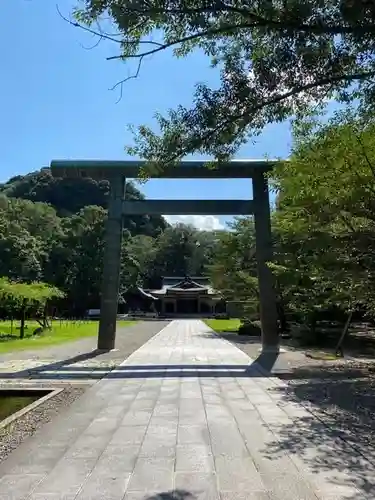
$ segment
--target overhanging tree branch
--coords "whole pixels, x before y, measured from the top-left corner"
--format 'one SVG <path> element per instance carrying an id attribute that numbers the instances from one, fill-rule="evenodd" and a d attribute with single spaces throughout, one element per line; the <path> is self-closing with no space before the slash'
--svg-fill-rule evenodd
<path id="1" fill-rule="evenodd" d="M 200 38 L 207 37 L 213 37 L 217 35 L 225 35 L 232 32 L 236 32 L 237 30 L 248 29 L 256 27 L 256 24 L 249 24 L 245 24 L 235 25 L 227 25 L 214 29 L 209 29 L 180 38 L 163 44 L 159 43 L 157 48 L 138 54 L 121 55 L 108 57 L 107 60 L 124 59 L 137 58 L 152 55 L 165 50 L 174 46 L 195 40 Z M 125 41 L 125 44 L 136 44 L 141 42 Z M 150 43 L 145 41 L 142 43 Z"/>
<path id="2" fill-rule="evenodd" d="M 123 93 L 123 85 L 128 81 L 132 79 L 136 79 L 139 75 L 143 59 L 143 57 L 141 57 L 140 59 L 139 57 L 138 65 L 135 73 L 134 74 L 129 76 L 118 82 L 109 89 L 113 91 L 119 87 L 120 87 L 120 95 L 116 103 L 117 104 L 121 101 Z"/>
<path id="3" fill-rule="evenodd" d="M 153 7 L 140 8 L 135 7 L 125 8 L 123 12 L 124 15 L 132 15 L 136 14 L 144 16 L 164 15 L 187 16 L 202 14 L 212 14 L 219 15 L 225 13 L 233 13 L 252 20 L 252 24 L 246 24 L 250 27 L 268 27 L 273 30 L 292 31 L 301 31 L 316 34 L 329 34 L 333 35 L 348 34 L 358 34 L 362 35 L 375 33 L 375 24 L 371 23 L 363 23 L 359 25 L 342 25 L 330 23 L 311 23 L 311 24 L 296 22 L 292 22 L 286 19 L 278 20 L 261 16 L 257 14 L 249 8 L 244 8 L 228 5 L 223 2 L 217 1 L 212 6 L 192 7 L 181 7 L 171 8 L 165 7 L 161 8 Z"/>
<path id="4" fill-rule="evenodd" d="M 228 118 L 223 122 L 207 132 L 200 138 L 199 142 L 201 143 L 208 141 L 221 131 L 235 122 L 254 114 L 261 109 L 281 102 L 287 99 L 315 88 L 324 87 L 341 81 L 352 82 L 367 79 L 375 76 L 375 71 L 360 73 L 348 75 L 337 75 L 323 78 L 317 81 L 307 84 L 298 86 L 287 92 L 276 96 L 270 99 L 263 101 L 246 111 Z M 185 149 L 179 151 L 164 163 L 167 165 L 176 161 L 180 158 L 194 152 L 191 150 Z M 200 147 L 196 143 L 195 148 Z"/>
<path id="5" fill-rule="evenodd" d="M 101 30 L 99 26 L 97 31 L 76 21 L 73 21 L 62 14 L 58 6 L 56 6 L 58 13 L 63 20 L 68 23 L 72 26 L 80 29 L 86 32 L 103 39 L 116 43 L 120 45 L 133 44 L 136 42 L 134 41 L 129 41 L 121 39 L 115 38 L 124 36 L 122 32 L 114 35 L 111 35 Z M 149 40 L 140 40 L 135 43 L 140 44 L 145 44 L 154 45 L 160 47 L 164 47 L 161 43 Z M 118 59 L 120 56 L 116 56 L 112 58 L 108 58 L 108 60 L 113 59 Z M 142 57 L 141 53 L 138 57 Z"/>
<path id="6" fill-rule="evenodd" d="M 240 0 L 137 0 L 84 0 L 85 7 L 75 12 L 75 20 L 72 25 L 94 34 L 93 24 L 107 14 L 121 35 L 114 37 L 120 49 L 117 55 L 109 56 L 108 60 L 135 60 L 139 62 L 135 74 L 120 81 L 113 88 L 121 87 L 127 81 L 138 76 L 144 58 L 171 48 L 175 56 L 185 56 L 196 48 L 201 49 L 210 60 L 213 66 L 221 68 L 221 86 L 213 91 L 206 85 L 198 85 L 192 110 L 181 106 L 166 118 L 159 116 L 160 138 L 148 127 L 140 127 L 136 147 L 129 149 L 135 154 L 163 164 L 198 150 L 220 159 L 233 155 L 245 140 L 247 131 L 259 133 L 268 122 L 281 121 L 293 116 L 301 117 L 315 103 L 322 104 L 325 93 L 336 94 L 338 100 L 348 103 L 356 99 L 360 101 L 359 109 L 369 110 L 375 103 L 373 90 L 375 71 L 375 9 L 370 2 L 341 6 L 339 2 L 323 3 L 319 0 L 304 0 L 303 5 L 299 2 L 279 2 Z M 161 39 L 150 39 L 155 32 L 161 34 Z M 102 34 L 99 26 L 98 38 Z"/>
<path id="7" fill-rule="evenodd" d="M 210 28 L 164 43 L 156 42 L 152 40 L 126 39 L 119 40 L 110 35 L 99 30 L 97 31 L 76 21 L 72 21 L 64 16 L 58 11 L 61 17 L 68 23 L 89 33 L 124 46 L 129 45 L 153 45 L 157 48 L 137 54 L 123 54 L 108 57 L 107 60 L 125 59 L 143 57 L 154 54 L 180 44 L 192 41 L 200 38 L 232 34 L 240 30 L 248 30 L 260 28 L 270 28 L 270 31 L 281 31 L 285 33 L 289 31 L 299 31 L 319 35 L 325 34 L 336 35 L 352 34 L 356 35 L 375 34 L 375 25 L 371 24 L 356 26 L 344 26 L 334 25 L 294 23 L 263 18 L 249 11 L 234 7 L 218 2 L 222 7 L 206 7 L 190 9 L 159 9 L 155 8 L 141 9 L 134 7 L 130 9 L 126 9 L 124 13 L 144 15 L 145 17 L 157 14 L 184 14 L 188 15 L 202 13 L 235 12 L 252 19 L 252 22 L 246 22 L 235 24 L 228 24 L 215 28 Z M 123 32 L 122 37 L 127 35 Z M 115 36 L 121 36 L 120 32 L 119 34 Z"/>

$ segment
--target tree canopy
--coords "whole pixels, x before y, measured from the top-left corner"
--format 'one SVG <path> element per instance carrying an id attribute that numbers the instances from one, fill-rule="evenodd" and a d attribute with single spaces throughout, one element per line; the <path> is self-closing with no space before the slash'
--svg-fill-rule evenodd
<path id="1" fill-rule="evenodd" d="M 215 289 L 220 290 L 226 300 L 237 303 L 236 309 L 243 315 L 251 315 L 257 312 L 258 308 L 258 286 L 256 270 L 255 251 L 255 237 L 254 226 L 252 218 L 244 218 L 237 218 L 231 225 L 231 231 L 223 232 L 220 236 L 212 262 L 208 267 L 211 280 Z"/>
<path id="2" fill-rule="evenodd" d="M 183 224 L 178 224 L 167 229 L 157 238 L 156 250 L 152 264 L 152 267 L 155 273 L 160 276 L 198 276 L 204 274 L 206 268 L 212 261 L 215 245 L 216 237 L 216 233 L 200 232 L 191 226 Z"/>
<path id="3" fill-rule="evenodd" d="M 40 322 L 42 329 L 48 327 L 47 310 L 47 304 L 50 299 L 60 299 L 64 297 L 64 293 L 57 288 L 46 283 L 40 282 L 27 283 L 18 281 L 11 281 L 3 276 L 0 280 L 0 307 L 4 310 L 11 313 L 12 319 L 14 313 L 21 315 L 20 334 L 20 339 L 24 338 L 25 332 L 25 324 L 26 312 L 33 309 L 35 314 L 43 313 L 43 322 Z"/>
<path id="4" fill-rule="evenodd" d="M 326 308 L 331 305 L 340 306 L 347 310 L 359 305 L 370 311 L 374 310 L 374 262 L 372 252 L 375 224 L 374 186 L 375 174 L 375 123 L 368 118 L 364 121 L 351 115 L 338 113 L 328 124 L 315 125 L 310 123 L 297 132 L 294 151 L 290 161 L 277 168 L 275 172 L 275 184 L 280 193 L 278 208 L 274 217 L 275 226 L 279 239 L 277 258 L 283 267 L 281 273 L 292 288 L 287 300 L 300 310 L 313 307 Z M 299 294 L 295 295 L 295 285 L 300 288 Z"/>
<path id="5" fill-rule="evenodd" d="M 7 278 L 0 278 L 0 299 L 10 299 L 17 302 L 24 303 L 33 303 L 43 304 L 48 300 L 54 298 L 62 298 L 65 294 L 56 288 L 45 283 L 36 282 L 32 283 L 13 282 L 8 280 Z"/>
<path id="6" fill-rule="evenodd" d="M 10 198 L 20 198 L 36 202 L 42 202 L 51 205 L 61 217 L 71 216 L 87 206 L 97 206 L 107 208 L 109 189 L 109 182 L 105 180 L 99 181 L 88 178 L 71 179 L 67 178 L 53 178 L 48 167 L 24 176 L 16 176 L 0 186 L 0 191 Z M 124 221 L 125 228 L 133 234 L 141 233 L 152 236 L 156 235 L 167 226 L 162 216 L 128 216 Z M 144 199 L 143 194 L 136 188 L 132 182 L 126 182 L 126 197 L 130 200 L 137 200 Z"/>
<path id="7" fill-rule="evenodd" d="M 334 311 L 348 314 L 353 311 L 360 311 L 373 317 L 375 310 L 375 263 L 373 253 L 375 238 L 375 206 L 374 202 L 375 158 L 375 122 L 368 117 L 364 120 L 350 113 L 337 113 L 327 124 L 310 119 L 300 122 L 294 133 L 293 151 L 290 159 L 278 165 L 272 173 L 271 184 L 277 195 L 277 204 L 272 216 L 274 243 L 274 262 L 270 264 L 276 278 L 280 314 L 284 313 L 305 324 L 312 324 L 323 312 Z M 231 300 L 242 300 L 250 311 L 257 303 L 257 286 L 252 218 L 236 220 L 231 233 L 224 235 L 219 245 L 211 272 L 213 283 Z"/>
<path id="8" fill-rule="evenodd" d="M 98 183 L 90 179 L 74 180 L 53 179 L 48 169 L 40 172 L 14 178 L 2 185 L 0 195 L 0 275 L 21 286 L 36 282 L 44 282 L 63 291 L 66 297 L 60 302 L 60 311 L 73 316 L 81 316 L 87 309 L 99 307 L 102 273 L 108 182 Z M 124 223 L 120 285 L 120 294 L 135 286 L 144 286 L 153 281 L 159 283 L 162 276 L 175 275 L 204 274 L 206 267 L 212 260 L 216 238 L 215 233 L 204 233 L 186 225 L 169 226 L 163 217 L 138 216 L 125 218 Z M 144 196 L 129 182 L 127 195 L 139 200 Z"/>
<path id="9" fill-rule="evenodd" d="M 182 57 L 196 49 L 204 52 L 213 67 L 217 67 L 220 73 L 220 86 L 214 89 L 197 81 L 193 106 L 189 108 L 182 106 L 170 111 L 167 116 L 157 115 L 159 130 L 154 131 L 146 126 L 140 126 L 136 136 L 136 144 L 130 151 L 150 161 L 152 165 L 174 163 L 189 153 L 200 152 L 221 160 L 232 156 L 248 138 L 261 132 L 265 125 L 308 113 L 310 107 L 324 104 L 325 100 L 333 97 L 344 103 L 356 100 L 362 110 L 372 110 L 375 102 L 375 5 L 373 1 L 333 0 L 293 0 L 279 1 L 259 0 L 250 2 L 245 0 L 140 0 L 136 2 L 128 0 L 81 0 L 76 8 L 74 24 L 118 45 L 118 54 L 107 59 L 139 60 L 137 75 L 148 56 L 171 49 L 176 57 Z M 110 20 L 116 31 L 106 32 L 100 23 L 103 19 Z"/>

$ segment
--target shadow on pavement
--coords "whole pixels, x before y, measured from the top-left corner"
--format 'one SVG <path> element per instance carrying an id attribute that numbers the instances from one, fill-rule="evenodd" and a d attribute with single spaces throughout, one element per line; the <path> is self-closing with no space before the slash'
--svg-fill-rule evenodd
<path id="1" fill-rule="evenodd" d="M 323 421 L 331 425 L 347 439 L 351 438 L 357 447 L 362 445 L 367 450 L 369 444 L 375 442 L 375 377 L 350 378 L 350 372 L 345 380 L 342 373 L 340 379 L 293 379 L 283 390 L 286 400 L 296 400 L 302 403 L 319 415 Z"/>
<path id="2" fill-rule="evenodd" d="M 238 344 L 260 344 L 262 339 L 258 336 L 239 335 L 237 332 L 221 332 L 220 334 L 220 338 L 222 338 L 232 343 L 235 341 Z"/>
<path id="3" fill-rule="evenodd" d="M 158 493 L 154 495 L 145 497 L 144 500 L 195 500 L 196 496 L 189 492 L 184 490 L 174 490 L 174 491 Z"/>
<path id="4" fill-rule="evenodd" d="M 321 415 L 322 420 L 334 425 L 336 429 L 345 432 L 345 436 L 354 436 L 354 442 L 358 445 L 362 443 L 366 448 L 370 442 L 375 442 L 375 373 L 370 365 L 352 366 L 333 366 L 323 368 L 314 366 L 297 368 L 288 373 L 284 373 L 279 377 L 289 382 L 287 386 L 283 388 L 285 399 L 296 399 Z"/>
<path id="5" fill-rule="evenodd" d="M 94 350 L 89 352 L 80 354 L 76 356 L 57 362 L 52 363 L 47 366 L 62 366 L 74 364 L 79 362 L 83 362 L 96 357 L 107 353 L 111 351 L 109 350 L 105 350 L 94 349 Z"/>
<path id="6" fill-rule="evenodd" d="M 87 353 L 83 353 L 67 359 L 59 361 L 55 361 L 35 368 L 25 369 L 17 372 L 13 372 L 9 373 L 0 371 L 0 378 L 28 378 L 33 375 L 37 375 L 45 371 L 57 371 L 65 369 L 69 369 L 69 366 L 73 364 L 86 361 L 107 353 L 111 351 L 105 351 L 96 349 Z"/>
<path id="7" fill-rule="evenodd" d="M 219 333 L 204 332 L 203 334 L 199 335 L 205 339 L 209 338 L 218 340 L 218 338 L 226 340 L 233 343 L 234 339 L 236 343 L 251 344 L 259 344 L 261 341 L 260 337 L 258 336 L 239 335 L 236 331 L 222 331 Z"/>
<path id="8" fill-rule="evenodd" d="M 363 429 L 357 429 L 343 428 L 338 421 L 327 418 L 312 410 L 312 415 L 296 419 L 291 423 L 272 424 L 272 429 L 277 438 L 267 443 L 267 447 L 262 451 L 271 462 L 287 454 L 291 459 L 295 456 L 299 457 L 303 464 L 311 470 L 318 480 L 323 477 L 330 486 L 329 494 L 338 494 L 337 498 L 343 498 L 353 500 L 360 498 L 371 498 L 375 490 L 375 453 L 371 443 L 361 443 L 357 432 L 363 432 Z M 295 398 L 290 399 L 295 403 Z"/>
<path id="9" fill-rule="evenodd" d="M 242 378 L 253 377 L 264 377 L 265 375 L 256 367 L 251 365 L 249 366 L 236 365 L 235 367 L 228 367 L 224 365 L 219 365 L 215 366 L 209 365 L 188 365 L 188 368 L 183 365 L 171 365 L 166 368 L 162 366 L 154 365 L 147 365 L 139 367 L 129 367 L 119 366 L 114 368 L 105 366 L 99 367 L 52 367 L 49 365 L 34 369 L 16 372 L 0 372 L 0 379 L 18 379 L 22 378 L 40 380 L 80 380 L 85 379 L 89 380 L 110 379 L 133 379 L 140 378 L 144 379 L 157 378 L 181 378 L 196 377 L 200 378 L 219 377 L 225 378 L 232 377 Z"/>
<path id="10" fill-rule="evenodd" d="M 272 463 L 284 455 L 301 457 L 303 463 L 311 468 L 317 476 L 326 476 L 331 489 L 326 493 L 334 495 L 337 488 L 337 498 L 356 500 L 360 498 L 374 498 L 375 481 L 375 372 L 373 365 L 353 363 L 343 364 L 321 364 L 289 365 L 282 361 L 283 370 L 271 374 L 288 382 L 287 386 L 279 386 L 270 390 L 282 395 L 280 405 L 301 403 L 308 411 L 307 417 L 294 419 L 288 424 L 280 422 L 271 425 L 277 437 L 262 451 Z M 278 358 L 270 353 L 263 353 L 253 362 L 268 372 L 276 365 Z M 234 344 L 256 344 L 259 340 L 247 337 L 228 335 L 219 335 Z M 350 490 L 350 482 L 355 488 Z"/>
<path id="11" fill-rule="evenodd" d="M 277 436 L 273 443 L 268 443 L 265 452 L 271 461 L 286 453 L 290 456 L 297 455 L 318 475 L 327 476 L 334 492 L 335 487 L 348 488 L 350 483 L 354 484 L 357 490 L 338 497 L 353 500 L 360 498 L 374 498 L 375 480 L 375 376 L 368 367 L 348 367 L 348 369 L 331 366 L 325 369 L 307 368 L 295 369 L 282 377 L 288 380 L 289 384 L 270 389 L 282 395 L 280 406 L 298 403 L 302 404 L 307 411 L 307 416 L 296 418 L 291 424 L 280 423 L 272 424 L 272 428 Z"/>
<path id="12" fill-rule="evenodd" d="M 275 437 L 262 452 L 271 462 L 285 455 L 298 457 L 318 475 L 326 475 L 331 485 L 333 495 L 335 487 L 347 487 L 351 481 L 357 489 L 352 494 L 337 497 L 355 500 L 359 498 L 374 498 L 375 482 L 375 373 L 371 373 L 371 369 L 352 367 L 347 369 L 328 366 L 322 370 L 322 366 L 311 366 L 292 369 L 282 375 L 290 384 L 267 389 L 281 395 L 280 407 L 297 402 L 302 403 L 309 412 L 307 416 L 295 418 L 289 423 L 277 422 L 270 425 Z M 60 362 L 47 364 L 32 370 L 26 370 L 15 373 L 0 373 L 0 378 L 9 379 L 32 378 L 36 380 L 51 380 L 100 379 L 104 377 L 108 380 L 112 379 L 210 377 L 234 377 L 239 378 L 264 377 L 271 369 L 278 357 L 278 353 L 261 353 L 251 364 L 191 365 L 124 365 L 115 367 L 111 366 L 70 366 L 99 356 L 102 351 L 92 351 Z M 144 500 L 193 500 L 197 497 L 188 491 L 176 490 L 168 492 L 162 492 L 145 498 Z"/>
<path id="13" fill-rule="evenodd" d="M 267 376 L 277 357 L 278 353 L 262 353 L 258 358 L 248 365 L 230 364 L 212 365 L 214 364 L 178 365 L 128 365 L 76 366 L 71 365 L 91 359 L 104 353 L 96 350 L 66 360 L 16 372 L 0 372 L 0 379 L 18 379 L 22 378 L 33 379 L 65 380 L 86 379 L 123 379 L 148 378 L 223 377 L 237 377 L 242 378 Z"/>
<path id="14" fill-rule="evenodd" d="M 257 358 L 253 361 L 253 365 L 259 367 L 263 370 L 269 375 L 279 356 L 279 352 L 261 352 Z"/>

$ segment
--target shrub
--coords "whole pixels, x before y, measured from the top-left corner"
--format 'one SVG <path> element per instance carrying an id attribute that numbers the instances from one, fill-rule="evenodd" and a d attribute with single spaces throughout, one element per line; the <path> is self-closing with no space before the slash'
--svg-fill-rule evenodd
<path id="1" fill-rule="evenodd" d="M 255 336 L 259 336 L 261 335 L 261 331 L 260 322 L 258 321 L 244 321 L 240 326 L 238 330 L 238 334 L 240 335 Z"/>

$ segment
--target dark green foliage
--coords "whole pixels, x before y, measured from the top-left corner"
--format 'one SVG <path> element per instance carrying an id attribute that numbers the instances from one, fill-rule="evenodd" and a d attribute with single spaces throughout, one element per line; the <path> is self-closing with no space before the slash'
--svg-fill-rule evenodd
<path id="1" fill-rule="evenodd" d="M 348 114 L 338 114 L 327 124 L 305 123 L 303 127 L 296 131 L 294 152 L 290 161 L 275 170 L 275 184 L 280 193 L 279 207 L 273 218 L 277 237 L 276 254 L 278 265 L 274 269 L 280 284 L 284 301 L 292 312 L 303 316 L 307 323 L 314 323 L 323 311 L 344 311 L 345 317 L 349 311 L 359 309 L 374 312 L 374 299 L 375 265 L 373 254 L 375 210 L 374 201 L 375 146 L 374 137 L 375 123 L 369 118 L 363 121 Z"/>
<path id="2" fill-rule="evenodd" d="M 59 288 L 65 292 L 65 297 L 58 307 L 67 314 L 80 316 L 89 308 L 99 308 L 103 261 L 104 239 L 108 182 L 97 183 L 91 180 L 53 179 L 48 169 L 39 172 L 13 178 L 2 186 L 0 196 L 0 276 L 27 283 L 42 281 Z M 158 281 L 161 287 L 161 276 L 173 275 L 203 274 L 207 265 L 212 261 L 216 238 L 214 233 L 200 232 L 189 226 L 179 225 L 175 227 L 168 226 L 163 217 L 125 217 L 122 253 L 120 294 L 133 287 Z M 130 182 L 127 186 L 127 198 L 142 199 L 143 195 Z"/>
<path id="3" fill-rule="evenodd" d="M 25 176 L 18 176 L 11 179 L 1 187 L 1 191 L 9 197 L 27 199 L 36 202 L 43 202 L 52 205 L 60 216 L 69 216 L 78 212 L 86 206 L 91 205 L 106 207 L 109 190 L 109 183 L 106 181 L 97 182 L 91 179 L 57 179 L 52 177 L 49 169 L 43 169 L 40 171 L 31 173 Z"/>
<path id="4" fill-rule="evenodd" d="M 109 189 L 109 181 L 101 181 L 85 178 L 72 179 L 51 177 L 50 169 L 46 168 L 39 171 L 23 176 L 14 177 L 1 186 L 0 190 L 8 197 L 20 198 L 37 202 L 47 203 L 54 207 L 59 217 L 66 217 L 77 213 L 82 209 L 88 206 L 97 206 L 107 209 Z M 162 216 L 127 216 L 124 221 L 125 229 L 129 230 L 131 234 L 145 234 L 151 236 L 155 236 L 167 226 Z M 129 181 L 126 186 L 126 197 L 130 200 L 137 200 L 144 199 L 144 195 Z"/>
<path id="5" fill-rule="evenodd" d="M 324 321 L 329 324 L 338 323 L 343 326 L 351 312 L 358 313 L 358 318 L 374 318 L 375 308 L 375 262 L 374 258 L 375 226 L 374 182 L 375 178 L 375 121 L 369 116 L 364 120 L 349 112 L 337 114 L 325 124 L 314 120 L 301 121 L 294 133 L 293 151 L 290 160 L 280 164 L 273 172 L 271 180 L 278 194 L 277 208 L 272 215 L 274 242 L 274 262 L 269 264 L 274 273 L 277 288 L 280 329 L 285 334 L 294 324 L 303 324 L 305 328 L 301 332 L 306 342 L 308 336 L 314 343 L 321 342 L 328 332 L 317 326 Z M 258 305 L 254 237 L 252 219 L 235 221 L 232 232 L 224 235 L 219 244 L 214 264 L 210 269 L 213 283 L 230 300 L 241 301 L 243 316 L 253 320 Z"/>
<path id="6" fill-rule="evenodd" d="M 216 235 L 212 232 L 199 232 L 194 227 L 182 224 L 177 225 L 166 229 L 156 240 L 156 247 L 152 266 L 156 274 L 160 276 L 195 276 L 205 274 L 207 265 L 212 262 L 212 258 L 215 247 Z"/>
<path id="7" fill-rule="evenodd" d="M 238 329 L 238 333 L 239 335 L 252 336 L 260 336 L 261 334 L 261 328 L 259 322 L 256 322 L 244 321 L 240 326 Z"/>
<path id="8" fill-rule="evenodd" d="M 368 0 L 290 0 L 280 1 L 258 0 L 250 2 L 246 0 L 224 1 L 208 0 L 80 0 L 75 15 L 78 25 L 112 41 L 119 52 L 110 59 L 139 61 L 138 72 L 142 70 L 142 64 L 147 64 L 147 56 L 170 49 L 176 57 L 183 57 L 197 49 L 206 55 L 209 63 L 219 71 L 220 83 L 216 88 L 211 88 L 198 79 L 192 108 L 179 106 L 165 116 L 157 115 L 159 129 L 155 132 L 146 126 L 139 127 L 136 137 L 136 146 L 129 152 L 152 161 L 150 168 L 177 161 L 188 153 L 199 152 L 218 159 L 224 159 L 234 154 L 249 137 L 258 135 L 269 122 L 280 122 L 290 117 L 307 115 L 312 106 L 324 105 L 326 99 L 332 97 L 346 103 L 357 100 L 362 110 L 374 110 L 375 99 L 375 2 Z M 111 32 L 106 34 L 104 26 L 112 21 Z M 99 24 L 105 18 L 107 23 Z"/>
<path id="9" fill-rule="evenodd" d="M 56 287 L 40 282 L 24 283 L 15 281 L 11 281 L 1 276 L 0 281 L 0 301 L 1 307 L 8 311 L 12 311 L 12 317 L 14 312 L 19 315 L 21 320 L 20 327 L 20 338 L 23 339 L 25 334 L 25 326 L 26 314 L 31 311 L 35 314 L 43 314 L 43 323 L 40 322 L 44 329 L 48 325 L 47 314 L 47 304 L 49 300 L 63 297 L 64 293 Z"/>
<path id="10" fill-rule="evenodd" d="M 211 265 L 208 267 L 211 280 L 214 287 L 222 292 L 225 299 L 234 303 L 234 309 L 236 316 L 249 318 L 258 315 L 258 290 L 257 275 L 255 255 L 255 239 L 254 226 L 252 218 L 238 218 L 231 225 L 231 231 L 222 233 L 219 237 L 215 252 L 215 256 Z"/>

